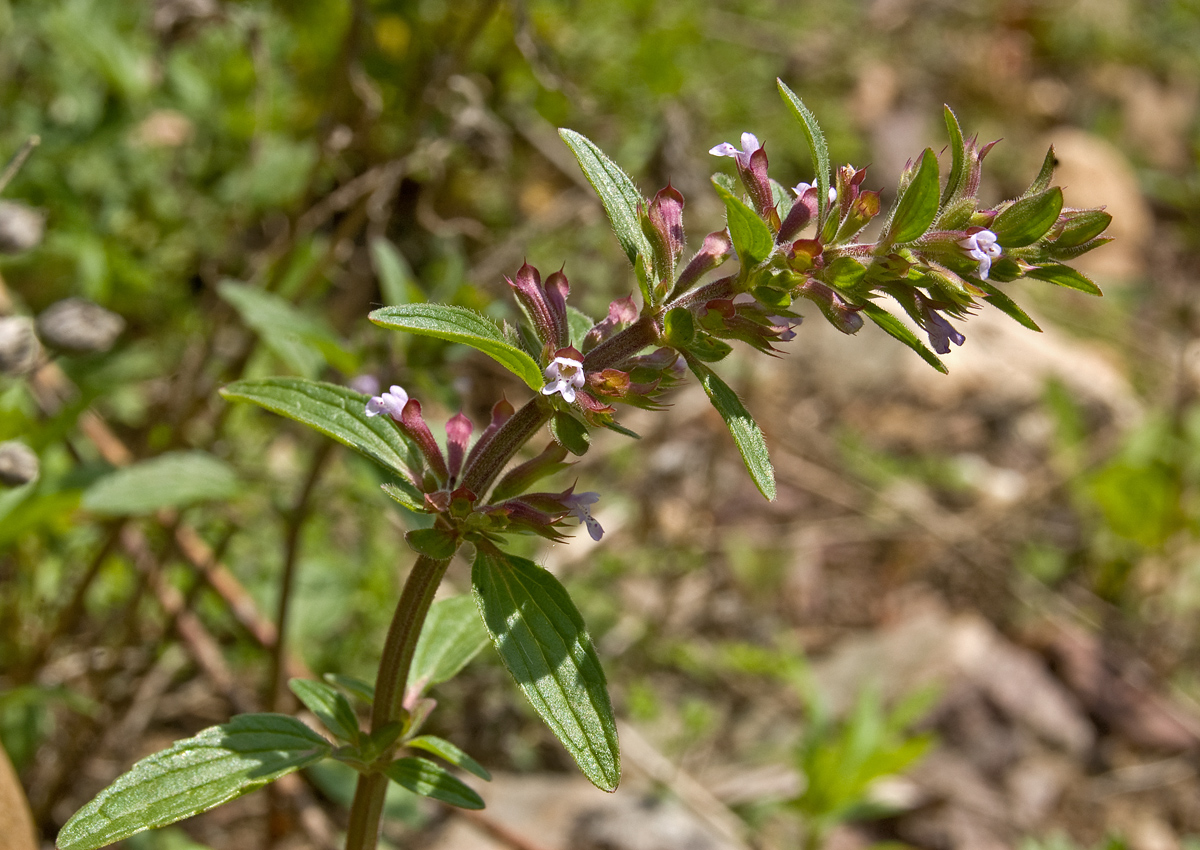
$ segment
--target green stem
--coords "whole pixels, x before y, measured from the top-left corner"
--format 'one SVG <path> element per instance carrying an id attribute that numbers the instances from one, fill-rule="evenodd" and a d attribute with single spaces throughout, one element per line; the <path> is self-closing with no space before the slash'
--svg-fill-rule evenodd
<path id="1" fill-rule="evenodd" d="M 378 672 L 371 721 L 371 732 L 400 719 L 405 689 L 414 652 L 422 627 L 438 586 L 448 567 L 449 559 L 435 560 L 426 556 L 419 556 L 406 581 L 388 632 Z M 345 850 L 374 850 L 377 844 L 388 779 L 380 773 L 360 774 L 351 808 L 349 825 Z"/>
<path id="2" fill-rule="evenodd" d="M 550 418 L 553 409 L 538 396 L 528 402 L 505 422 L 486 447 L 464 472 L 462 484 L 481 498 L 500 472 L 516 453 Z"/>

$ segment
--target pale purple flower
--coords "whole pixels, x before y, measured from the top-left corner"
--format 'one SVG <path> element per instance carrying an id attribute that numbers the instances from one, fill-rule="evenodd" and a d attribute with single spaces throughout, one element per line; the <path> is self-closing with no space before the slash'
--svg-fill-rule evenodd
<path id="1" fill-rule="evenodd" d="M 540 391 L 545 395 L 559 393 L 566 402 L 573 403 L 576 397 L 576 390 L 584 386 L 585 380 L 585 375 L 582 361 L 567 357 L 558 356 L 544 369 L 544 375 L 549 382 Z"/>
<path id="2" fill-rule="evenodd" d="M 979 262 L 979 275 L 981 279 L 986 280 L 993 260 L 1000 258 L 1002 254 L 1002 248 L 997 243 L 996 234 L 989 230 L 983 229 L 958 242 L 959 246 L 965 249 L 970 257 Z"/>
<path id="3" fill-rule="evenodd" d="M 711 148 L 709 154 L 716 156 L 726 156 L 734 158 L 742 168 L 749 168 L 750 159 L 753 153 L 762 147 L 755 135 L 745 131 L 741 136 L 742 149 L 740 150 L 730 143 L 722 143 Z"/>
<path id="4" fill-rule="evenodd" d="M 600 524 L 591 515 L 589 506 L 596 503 L 600 497 L 598 493 L 588 491 L 567 496 L 564 501 L 571 514 L 587 527 L 589 534 L 594 541 L 600 541 L 604 531 Z"/>
<path id="5" fill-rule="evenodd" d="M 409 399 L 407 392 L 401 387 L 393 384 L 388 391 L 379 396 L 372 397 L 366 404 L 366 415 L 370 418 L 386 412 L 394 419 L 399 420 L 403 410 Z"/>

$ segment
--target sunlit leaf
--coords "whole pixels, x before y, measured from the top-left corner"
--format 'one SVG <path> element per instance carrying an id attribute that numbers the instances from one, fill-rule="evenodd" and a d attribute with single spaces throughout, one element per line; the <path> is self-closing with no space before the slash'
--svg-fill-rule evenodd
<path id="1" fill-rule="evenodd" d="M 505 336 L 492 321 L 466 308 L 448 305 L 423 303 L 390 306 L 369 313 L 369 320 L 380 326 L 468 345 L 486 354 L 523 380 L 531 389 L 540 389 L 544 383 L 541 369 L 533 359 Z"/>
<path id="2" fill-rule="evenodd" d="M 761 430 L 734 391 L 719 378 L 715 373 L 696 358 L 687 356 L 688 365 L 699 380 L 714 407 L 725 422 L 747 469 L 760 492 L 770 501 L 776 498 L 776 488 L 774 474 L 765 440 Z"/>
<path id="3" fill-rule="evenodd" d="M 759 216 L 737 196 L 724 188 L 721 184 L 714 182 L 714 186 L 725 204 L 729 231 L 731 240 L 744 268 L 748 269 L 757 265 L 769 256 L 774 246 L 774 241 L 771 231 Z"/>
<path id="4" fill-rule="evenodd" d="M 388 416 L 367 417 L 365 410 L 367 396 L 345 387 L 298 378 L 270 378 L 235 382 L 219 391 L 228 400 L 249 402 L 313 428 L 392 471 L 404 475 L 413 461 L 413 451 Z M 418 504 L 422 504 L 422 495 L 405 479 L 398 485 Z"/>
<path id="5" fill-rule="evenodd" d="M 164 826 L 220 805 L 329 755 L 331 748 L 327 741 L 295 718 L 276 714 L 255 714 L 235 716 L 230 722 L 204 730 L 195 737 L 177 741 L 171 747 L 138 762 L 78 812 L 63 827 L 56 840 L 59 850 L 94 850 L 148 829 Z"/>
<path id="6" fill-rule="evenodd" d="M 439 756 L 448 762 L 486 781 L 490 781 L 491 777 L 490 773 L 477 762 L 454 744 L 442 738 L 430 735 L 423 735 L 406 741 L 405 746 L 421 749 Z M 477 621 L 478 622 L 477 611 L 473 611 Z"/>
<path id="7" fill-rule="evenodd" d="M 928 363 L 940 372 L 948 374 L 948 369 L 936 354 L 931 350 L 897 317 L 875 304 L 868 302 L 861 311 L 877 325 L 890 335 L 910 348 L 919 355 Z"/>
<path id="8" fill-rule="evenodd" d="M 550 573 L 528 560 L 480 546 L 473 565 L 472 578 L 477 603 L 497 651 L 527 699 L 590 780 L 603 790 L 615 790 L 621 776 L 616 726 L 604 674 L 580 614 L 564 588 Z"/>
<path id="9" fill-rule="evenodd" d="M 778 78 L 777 85 L 786 105 L 803 128 L 809 146 L 815 173 L 818 201 L 818 232 L 822 231 L 829 212 L 829 206 L 823 202 L 829 194 L 831 169 L 828 147 L 823 133 L 815 117 L 795 93 Z"/>
<path id="10" fill-rule="evenodd" d="M 357 743 L 360 735 L 358 720 L 349 702 L 344 695 L 327 683 L 293 677 L 288 683 L 289 688 L 296 696 L 322 723 L 331 732 L 340 739 L 352 743 Z"/>
<path id="11" fill-rule="evenodd" d="M 927 231 L 936 217 L 939 206 L 939 172 L 937 158 L 932 149 L 926 149 L 920 159 L 917 171 L 898 200 L 890 221 L 886 238 L 888 242 L 907 243 L 917 239 Z"/>

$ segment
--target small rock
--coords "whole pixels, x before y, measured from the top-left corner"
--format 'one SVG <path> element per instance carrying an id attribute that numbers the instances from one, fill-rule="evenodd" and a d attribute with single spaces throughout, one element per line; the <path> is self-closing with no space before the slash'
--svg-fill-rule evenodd
<path id="1" fill-rule="evenodd" d="M 53 304 L 39 315 L 37 325 L 38 331 L 45 342 L 53 347 L 76 352 L 101 352 L 109 350 L 125 327 L 125 321 L 121 316 L 84 299 L 78 298 L 68 298 Z"/>
<path id="2" fill-rule="evenodd" d="M 41 349 L 32 320 L 25 317 L 0 317 L 0 374 L 12 376 L 22 376 L 34 370 L 39 362 Z"/>
<path id="3" fill-rule="evenodd" d="M 0 253 L 11 254 L 23 252 L 36 247 L 41 243 L 45 228 L 45 220 L 42 214 L 26 205 L 9 201 L 0 201 Z"/>
<path id="4" fill-rule="evenodd" d="M 0 483 L 10 486 L 19 486 L 35 481 L 39 475 L 39 461 L 37 455 L 25 445 L 17 441 L 0 442 Z"/>

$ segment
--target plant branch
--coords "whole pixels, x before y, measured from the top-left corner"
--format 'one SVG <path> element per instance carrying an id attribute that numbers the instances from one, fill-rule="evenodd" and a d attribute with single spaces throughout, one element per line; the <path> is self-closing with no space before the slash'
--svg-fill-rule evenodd
<path id="1" fill-rule="evenodd" d="M 436 590 L 449 564 L 449 559 L 435 560 L 426 556 L 419 556 L 406 581 L 388 632 L 378 672 L 371 721 L 371 732 L 400 719 L 403 697 L 416 644 Z M 360 775 L 351 809 L 345 850 L 374 850 L 377 844 L 388 778 L 379 772 Z"/>

